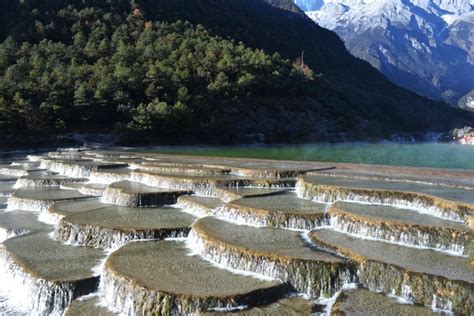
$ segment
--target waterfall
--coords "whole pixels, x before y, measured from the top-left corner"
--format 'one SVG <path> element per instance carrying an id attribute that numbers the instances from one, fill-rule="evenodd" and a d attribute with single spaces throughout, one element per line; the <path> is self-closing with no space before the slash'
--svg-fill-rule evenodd
<path id="1" fill-rule="evenodd" d="M 430 248 L 448 253 L 452 255 L 462 256 L 467 254 L 467 245 L 471 239 L 469 231 L 461 232 L 452 229 L 435 227 L 434 229 L 427 228 L 424 232 L 422 227 L 406 225 L 407 226 L 395 225 L 382 225 L 376 222 L 374 223 L 368 221 L 349 218 L 342 216 L 332 216 L 330 220 L 330 224 L 334 230 L 349 234 L 361 238 L 380 240 L 400 244 L 404 246 L 412 246 Z"/>
<path id="2" fill-rule="evenodd" d="M 14 186 L 14 188 L 20 188 L 24 186 L 59 186 L 63 184 L 72 183 L 79 183 L 84 182 L 88 179 L 82 178 L 57 178 L 51 177 L 53 178 L 35 179 L 29 179 L 25 177 L 21 177 L 19 178 L 18 178 Z"/>
<path id="3" fill-rule="evenodd" d="M 192 315 L 204 311 L 233 311 L 272 301 L 290 290 L 332 305 L 340 291 L 357 283 L 375 292 L 382 292 L 408 302 L 429 306 L 434 310 L 449 313 L 469 314 L 472 303 L 472 284 L 403 268 L 373 260 L 360 260 L 354 254 L 353 259 L 325 260 L 304 252 L 301 256 L 281 255 L 233 245 L 213 239 L 203 231 L 187 228 L 165 229 L 138 229 L 114 227 L 108 223 L 103 227 L 91 221 L 87 224 L 75 224 L 73 218 L 48 212 L 49 207 L 58 199 L 69 196 L 70 190 L 66 195 L 14 194 L 8 198 L 7 210 L 27 210 L 37 212 L 38 221 L 56 225 L 52 238 L 67 245 L 106 249 L 109 253 L 133 241 L 184 238 L 189 251 L 183 250 L 182 260 L 191 252 L 215 267 L 259 279 L 276 281 L 282 288 L 265 294 L 263 289 L 247 295 L 209 297 L 184 293 L 164 292 L 142 286 L 139 279 L 120 272 L 110 257 L 94 268 L 94 275 L 101 274 L 100 280 L 94 277 L 79 281 L 52 281 L 41 278 L 8 251 L 7 246 L 0 244 L 0 305 L 3 297 L 8 297 L 8 303 L 21 313 L 37 315 L 60 315 L 76 297 L 96 291 L 98 286 L 101 302 L 113 310 L 125 314 L 159 314 Z M 17 178 L 29 174 L 21 168 L 47 168 L 42 174 L 51 171 L 72 178 L 50 177 L 27 177 L 16 179 L 15 188 L 26 186 L 56 186 L 79 182 L 84 184 L 70 185 L 69 189 L 93 195 L 101 195 L 102 202 L 131 207 L 140 207 L 173 203 L 182 192 L 171 192 L 176 189 L 229 202 L 243 197 L 244 193 L 228 188 L 286 188 L 294 186 L 298 171 L 267 169 L 229 168 L 225 171 L 188 166 L 180 167 L 142 167 L 142 163 L 132 162 L 129 170 L 108 171 L 102 168 L 115 168 L 119 165 L 112 154 L 60 154 L 56 152 L 43 156 L 28 155 L 29 163 L 20 163 L 13 167 L 4 167 L 0 172 Z M 389 224 L 372 222 L 361 216 L 346 216 L 333 212 L 289 212 L 247 208 L 236 202 L 221 206 L 220 201 L 178 199 L 177 206 L 198 217 L 213 215 L 234 223 L 260 227 L 273 227 L 307 232 L 327 225 L 336 231 L 362 238 L 378 240 L 413 247 L 428 248 L 458 256 L 467 256 L 471 234 L 460 230 L 399 223 Z M 403 207 L 421 213 L 462 222 L 472 210 L 470 205 L 412 192 L 343 188 L 307 183 L 301 176 L 296 184 L 298 197 L 323 202 L 347 201 Z M 111 185 L 121 181 L 130 181 L 170 190 L 145 190 Z M 0 242 L 18 235 L 27 234 L 29 230 L 0 228 Z M 180 172 L 174 175 L 153 173 L 153 171 Z M 188 275 L 199 275 L 195 268 Z M 193 279 L 184 277 L 175 283 Z M 211 175 L 226 173 L 219 177 Z M 138 252 L 127 254 L 135 256 Z"/>
<path id="4" fill-rule="evenodd" d="M 103 296 L 104 303 L 119 311 L 124 315 L 194 315 L 199 312 L 213 309 L 230 310 L 234 310 L 240 307 L 239 299 L 233 300 L 228 300 L 217 298 L 193 298 L 192 294 L 188 295 L 181 295 L 172 293 L 160 292 L 144 288 L 138 285 L 133 281 L 115 272 L 110 268 L 106 264 L 102 273 L 99 289 Z"/>
<path id="5" fill-rule="evenodd" d="M 93 291 L 96 286 L 97 279 L 87 280 L 81 284 L 77 283 L 57 282 L 52 282 L 37 278 L 16 265 L 8 253 L 0 247 L 0 293 L 8 298 L 8 304 L 25 313 L 39 315 L 62 315 L 62 312 L 67 305 L 71 303 L 74 298 L 87 292 Z"/>
<path id="6" fill-rule="evenodd" d="M 0 174 L 8 176 L 16 177 L 20 177 L 28 175 L 28 173 L 26 170 L 20 169 L 11 168 L 7 167 L 2 167 L 4 168 L 0 168 Z"/>
<path id="7" fill-rule="evenodd" d="M 130 181 L 142 183 L 151 186 L 175 189 L 182 189 L 191 191 L 198 195 L 215 197 L 224 199 L 225 201 L 229 194 L 224 188 L 249 188 L 253 187 L 264 188 L 284 188 L 293 187 L 296 181 L 291 179 L 285 180 L 275 183 L 272 182 L 267 179 L 248 179 L 244 178 L 240 179 L 215 179 L 203 177 L 204 178 L 179 178 L 175 176 L 171 176 L 147 173 L 142 171 L 134 171 L 131 176 Z M 231 195 L 231 199 L 235 197 L 235 195 Z"/>
<path id="8" fill-rule="evenodd" d="M 65 176 L 76 177 L 81 177 L 86 178 L 90 175 L 90 171 L 87 170 L 83 167 L 78 165 L 70 164 L 66 161 L 62 160 L 46 159 L 41 160 L 40 168 L 48 169 L 49 170 L 55 172 Z"/>
<path id="9" fill-rule="evenodd" d="M 218 198 L 227 203 L 238 199 L 242 198 L 242 196 L 238 194 L 225 189 L 219 188 L 215 188 L 213 192 L 212 196 Z"/>
<path id="10" fill-rule="evenodd" d="M 7 210 L 20 210 L 44 212 L 48 210 L 48 208 L 56 201 L 50 200 L 37 200 L 12 196 L 8 198 Z"/>
<path id="11" fill-rule="evenodd" d="M 99 226 L 85 225 L 76 225 L 62 220 L 56 228 L 54 235 L 54 239 L 69 245 L 78 246 L 86 246 L 111 250 L 112 249 L 117 249 L 122 246 L 131 241 L 142 240 L 159 240 L 167 238 L 187 237 L 190 228 L 172 229 L 148 230 L 124 230 L 109 228 L 104 228 Z"/>
<path id="12" fill-rule="evenodd" d="M 228 174 L 230 170 L 228 169 L 218 169 L 220 168 L 212 169 L 200 166 L 190 165 L 170 165 L 166 164 L 162 165 L 146 165 L 141 165 L 135 166 L 134 165 L 135 169 L 139 169 L 153 173 L 172 174 L 178 174 L 201 175 L 219 175 Z"/>
<path id="13" fill-rule="evenodd" d="M 419 184 L 450 188 L 456 188 L 468 190 L 474 190 L 474 189 L 470 184 L 472 183 L 468 181 L 467 185 L 462 184 L 462 182 L 458 183 L 452 183 L 433 181 L 429 181 L 429 178 L 423 180 L 419 179 L 401 178 L 388 178 L 387 175 L 363 175 L 365 174 L 357 175 L 351 174 L 349 175 L 337 173 L 333 174 L 329 173 L 315 173 L 311 172 L 307 175 L 312 175 L 329 177 L 336 178 L 352 179 L 367 180 L 371 180 L 391 182 L 397 182 Z"/>
<path id="14" fill-rule="evenodd" d="M 329 219 L 328 215 L 323 213 L 319 214 L 306 214 L 302 215 L 280 212 L 260 210 L 253 210 L 241 209 L 238 207 L 231 205 L 226 205 L 213 211 L 213 215 L 228 219 L 229 220 L 254 226 L 282 228 L 286 229 L 305 230 L 311 230 L 321 226 L 329 225 Z"/>
<path id="15" fill-rule="evenodd" d="M 239 210 L 226 205 L 213 210 L 212 215 L 219 217 L 238 224 L 246 224 L 251 226 L 262 227 L 268 226 L 268 219 L 264 216 L 259 216 L 255 215 L 250 212 L 242 212 Z"/>
<path id="16" fill-rule="evenodd" d="M 74 163 L 74 161 L 61 159 L 57 160 L 53 159 L 43 159 L 41 161 L 40 168 L 48 169 L 61 175 L 67 176 L 75 178 L 89 178 L 92 172 L 98 169 L 98 166 L 92 164 L 90 165 L 80 164 L 80 162 Z"/>
<path id="17" fill-rule="evenodd" d="M 90 174 L 89 182 L 91 183 L 106 184 L 112 184 L 112 183 L 121 181 L 130 180 L 131 173 L 108 173 L 105 171 L 102 172 L 94 171 Z"/>
<path id="18" fill-rule="evenodd" d="M 196 251 L 205 258 L 232 269 L 247 271 L 282 280 L 284 282 L 288 282 L 300 292 L 304 293 L 314 298 L 331 296 L 342 288 L 343 285 L 353 283 L 356 279 L 355 269 L 348 263 L 335 263 L 312 260 L 289 259 L 285 258 L 279 259 L 272 256 L 266 257 L 254 254 L 250 250 L 247 255 L 238 252 L 224 245 L 215 246 L 199 235 L 195 230 L 191 230 L 187 240 L 187 247 Z"/>
<path id="19" fill-rule="evenodd" d="M 469 283 L 453 281 L 443 278 L 405 270 L 396 266 L 370 261 L 360 263 L 358 273 L 360 282 L 371 291 L 388 293 L 409 301 L 431 307 L 434 310 L 440 310 L 449 313 L 455 312 L 464 315 L 470 313 L 471 306 L 470 302 L 472 294 L 472 287 Z M 452 298 L 456 298 L 456 305 L 454 310 L 453 302 Z"/>
<path id="20" fill-rule="evenodd" d="M 134 171 L 131 176 L 130 181 L 139 182 L 151 186 L 164 188 L 175 189 L 187 190 L 192 191 L 197 194 L 207 196 L 214 196 L 213 191 L 214 193 L 215 185 L 211 181 L 205 180 L 182 179 L 169 176 L 157 175 L 139 171 Z"/>
<path id="21" fill-rule="evenodd" d="M 359 286 L 357 283 L 346 283 L 348 284 L 344 284 L 340 290 L 330 297 L 321 297 L 314 301 L 314 303 L 325 306 L 324 311 L 325 312 L 321 314 L 317 314 L 317 315 L 322 316 L 331 316 L 334 304 L 335 304 L 339 296 L 343 291 L 348 290 L 355 289 Z"/>
<path id="22" fill-rule="evenodd" d="M 138 194 L 130 194 L 124 193 L 121 188 L 115 188 L 109 186 L 104 191 L 101 198 L 101 202 L 113 204 L 122 206 L 135 207 L 139 207 L 141 203 L 142 196 Z"/>
<path id="23" fill-rule="evenodd" d="M 158 206 L 163 205 L 172 204 L 176 203 L 177 199 L 180 195 L 192 193 L 191 192 L 181 191 L 168 191 L 170 192 L 162 191 L 142 193 L 132 193 L 124 192 L 124 189 L 120 187 L 114 187 L 111 185 L 103 192 L 101 200 L 103 203 L 107 203 L 114 204 L 126 207 L 139 207 Z"/>
<path id="24" fill-rule="evenodd" d="M 85 184 L 77 188 L 74 188 L 73 188 L 65 186 L 61 186 L 62 189 L 70 189 L 75 190 L 77 189 L 78 192 L 85 195 L 94 196 L 101 196 L 105 190 L 105 188 L 97 187 L 91 184 Z"/>
<path id="25" fill-rule="evenodd" d="M 289 178 L 295 178 L 301 173 L 298 171 L 285 170 L 271 169 L 255 169 L 235 168 L 231 168 L 230 174 L 239 176 L 257 178 L 270 178 L 274 179 Z"/>
<path id="26" fill-rule="evenodd" d="M 433 294 L 432 301 L 431 309 L 436 312 L 442 314 L 453 315 L 452 308 L 452 301 L 449 299 L 438 297 L 437 295 Z"/>
<path id="27" fill-rule="evenodd" d="M 214 210 L 208 207 L 201 205 L 200 204 L 191 202 L 185 199 L 178 198 L 177 202 L 176 207 L 181 209 L 182 211 L 195 216 L 199 218 L 202 217 L 212 215 Z"/>
<path id="28" fill-rule="evenodd" d="M 27 157 L 26 157 L 29 161 L 34 162 L 39 162 L 45 158 L 44 156 L 38 155 L 27 155 Z"/>
<path id="29" fill-rule="evenodd" d="M 18 161 L 12 161 L 11 164 L 13 166 L 23 166 L 27 168 L 34 168 L 38 167 L 40 163 L 38 162 L 27 160 L 20 160 Z"/>
<path id="30" fill-rule="evenodd" d="M 13 237 L 23 235 L 27 233 L 28 233 L 28 231 L 23 229 L 10 229 L 0 228 L 0 243 L 4 242 L 4 241 Z"/>
<path id="31" fill-rule="evenodd" d="M 403 208 L 407 208 L 416 211 L 420 213 L 443 218 L 463 222 L 465 216 L 469 211 L 469 206 L 450 201 L 446 201 L 432 197 L 410 192 L 386 191 L 382 191 L 358 189 L 349 189 L 313 184 L 304 183 L 301 177 L 297 183 L 296 189 L 298 197 L 312 200 L 317 202 L 330 203 L 339 201 L 385 205 Z"/>
<path id="32" fill-rule="evenodd" d="M 62 215 L 57 214 L 49 212 L 50 211 L 43 211 L 39 213 L 37 219 L 41 222 L 55 226 L 56 225 L 57 225 L 64 216 Z"/>

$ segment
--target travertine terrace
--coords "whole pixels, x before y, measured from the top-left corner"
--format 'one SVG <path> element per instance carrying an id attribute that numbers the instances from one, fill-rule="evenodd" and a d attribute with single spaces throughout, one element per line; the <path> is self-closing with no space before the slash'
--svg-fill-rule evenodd
<path id="1" fill-rule="evenodd" d="M 474 215 L 474 171 L 321 163 L 165 155 L 116 150 L 77 148 L 5 159 L 0 167 L 0 301 L 7 306 L 10 314 L 61 315 L 270 315 L 430 315 L 440 312 L 467 316 L 474 312 L 474 264 L 472 255 Z"/>

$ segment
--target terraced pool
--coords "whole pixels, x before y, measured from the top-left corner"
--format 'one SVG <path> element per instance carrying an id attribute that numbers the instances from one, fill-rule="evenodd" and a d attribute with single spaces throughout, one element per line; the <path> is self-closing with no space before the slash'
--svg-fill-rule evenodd
<path id="1" fill-rule="evenodd" d="M 135 151 L 71 149 L 17 158 L 0 167 L 0 315 L 182 315 L 329 315 L 432 315 L 436 312 L 470 315 L 474 308 L 473 238 L 474 234 L 474 170 L 438 169 L 305 161 L 283 161 L 160 154 Z"/>
<path id="2" fill-rule="evenodd" d="M 330 162 L 376 164 L 405 166 L 470 169 L 474 169 L 474 146 L 442 143 L 415 143 L 411 144 L 381 143 L 372 144 L 362 143 L 344 143 L 340 144 L 316 144 L 296 145 L 262 146 L 200 147 L 195 146 L 187 147 L 148 147 L 129 149 L 130 151 L 148 153 L 162 153 L 184 155 L 198 155 L 218 157 L 225 157 L 248 158 Z"/>

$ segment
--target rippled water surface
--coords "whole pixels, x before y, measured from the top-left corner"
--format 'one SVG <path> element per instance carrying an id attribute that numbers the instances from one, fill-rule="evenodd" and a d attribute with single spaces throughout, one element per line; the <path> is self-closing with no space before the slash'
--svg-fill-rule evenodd
<path id="1" fill-rule="evenodd" d="M 348 143 L 346 144 L 317 144 L 295 145 L 263 146 L 243 146 L 221 147 L 196 146 L 184 147 L 146 147 L 129 149 L 138 152 L 151 152 L 177 154 L 252 158 L 332 162 L 360 163 L 394 165 L 424 167 L 474 169 L 474 146 L 467 145 L 436 143 L 425 143 L 405 144 L 383 143 L 372 144 L 362 143 Z"/>

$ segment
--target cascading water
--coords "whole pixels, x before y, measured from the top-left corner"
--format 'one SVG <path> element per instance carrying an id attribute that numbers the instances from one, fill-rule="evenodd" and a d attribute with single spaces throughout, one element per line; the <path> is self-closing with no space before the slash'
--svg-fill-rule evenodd
<path id="1" fill-rule="evenodd" d="M 7 210 L 24 210 L 31 211 L 46 212 L 50 206 L 54 203 L 54 201 L 34 199 L 30 199 L 12 196 L 8 199 Z"/>
<path id="2" fill-rule="evenodd" d="M 461 314 L 466 311 L 459 307 L 459 299 L 468 307 L 470 300 L 469 286 L 421 273 L 416 274 L 393 266 L 374 261 L 360 262 L 353 260 L 340 264 L 315 260 L 285 260 L 270 256 L 239 252 L 234 249 L 214 244 L 192 230 L 186 241 L 188 249 L 219 268 L 260 277 L 264 279 L 278 279 L 292 285 L 297 291 L 320 301 L 332 302 L 340 290 L 352 286 L 356 282 L 373 291 L 382 292 L 406 301 L 429 306 L 436 311 L 450 312 L 455 308 Z M 373 224 L 367 221 L 357 221 L 325 212 L 318 218 L 301 217 L 290 213 L 276 212 L 250 212 L 227 205 L 222 207 L 211 207 L 179 200 L 178 206 L 199 217 L 214 215 L 234 223 L 250 225 L 257 227 L 274 227 L 295 230 L 312 230 L 328 225 L 336 231 L 355 236 L 361 239 L 376 239 L 405 246 L 426 247 L 460 256 L 466 256 L 470 235 L 461 235 L 448 229 L 425 231 L 417 226 L 407 227 Z M 202 177 L 193 177 L 188 174 L 196 174 L 191 165 L 183 177 L 153 174 L 153 166 L 150 171 L 134 170 L 119 172 L 97 172 L 96 164 L 79 163 L 66 159 L 63 153 L 51 153 L 48 159 L 43 156 L 29 156 L 30 164 L 21 163 L 17 166 L 48 169 L 70 177 L 87 177 L 90 183 L 111 184 L 118 181 L 129 180 L 156 187 L 193 191 L 199 195 L 217 197 L 227 202 L 243 197 L 225 188 L 260 187 L 287 188 L 292 182 L 265 182 L 265 178 L 283 178 L 300 174 L 275 170 L 249 170 L 234 168 L 232 172 L 241 176 L 258 177 L 262 179 L 224 179 L 216 180 L 211 177 L 220 171 L 203 171 Z M 37 278 L 26 269 L 17 265 L 0 244 L 0 313 L 46 315 L 60 315 L 66 306 L 79 295 L 90 292 L 97 284 L 97 278 L 91 278 L 87 286 L 70 282 L 52 282 Z M 145 229 L 135 230 L 104 228 L 97 225 L 77 225 L 66 222 L 62 216 L 48 213 L 47 209 L 53 202 L 42 199 L 28 199 L 12 196 L 8 202 L 8 211 L 19 209 L 37 211 L 40 220 L 57 226 L 53 238 L 68 245 L 107 249 L 111 251 L 137 240 L 152 240 L 187 236 L 190 228 L 158 231 Z M 107 265 L 101 266 L 100 290 L 96 293 L 104 304 L 123 314 L 171 313 L 180 314 L 192 314 L 208 306 L 197 300 L 182 300 L 170 294 L 150 291 L 137 285 L 135 281 L 119 273 Z M 298 197 L 324 202 L 346 201 L 402 207 L 426 214 L 463 221 L 467 213 L 462 204 L 448 201 L 444 203 L 420 194 L 405 192 L 374 193 L 366 191 L 335 190 L 303 183 L 300 178 L 297 184 Z M 118 191 L 106 190 L 102 200 L 118 204 L 139 206 L 138 196 L 130 196 Z M 17 180 L 16 187 L 57 185 L 61 180 L 34 180 L 23 178 Z M 229 311 L 247 307 L 215 299 L 210 305 L 214 311 Z M 0 242 L 18 235 L 27 234 L 28 230 L 9 230 L 0 228 Z M 29 175 L 27 171 L 15 168 L 6 168 L 5 173 L 16 177 Z M 74 152 L 74 158 L 83 162 L 87 159 L 94 159 L 101 164 L 100 154 L 87 156 Z M 101 188 L 91 187 L 89 193 L 98 193 Z M 132 169 L 139 169 L 141 164 L 134 161 Z M 113 154 L 103 161 L 113 162 Z M 72 190 L 85 190 L 78 187 L 70 186 Z M 2 307 L 5 302 L 14 309 Z M 180 168 L 168 170 L 183 171 Z M 448 293 L 455 293 L 452 298 Z"/>
<path id="3" fill-rule="evenodd" d="M 193 315 L 202 312 L 212 310 L 234 310 L 243 306 L 247 302 L 260 301 L 264 303 L 273 297 L 279 298 L 283 295 L 285 288 L 280 282 L 273 283 L 253 280 L 251 282 L 273 286 L 239 294 L 238 288 L 233 289 L 238 292 L 217 293 L 213 288 L 204 286 L 194 294 L 195 289 L 183 292 L 176 286 L 183 282 L 193 283 L 192 288 L 200 288 L 203 281 L 191 280 L 195 275 L 198 279 L 202 279 L 199 272 L 215 276 L 212 271 L 217 272 L 219 269 L 213 267 L 197 257 L 187 255 L 183 248 L 179 246 L 181 250 L 180 257 L 185 262 L 185 266 L 193 275 L 183 280 L 182 270 L 178 269 L 176 273 L 166 277 L 177 280 L 171 284 L 146 287 L 144 279 L 135 280 L 128 274 L 116 270 L 122 268 L 107 260 L 101 278 L 100 291 L 103 295 L 104 302 L 109 306 L 113 306 L 123 314 L 130 315 Z M 228 272 L 219 272 L 217 278 L 224 274 L 232 279 L 245 278 Z M 165 241 L 163 245 L 177 242 Z M 133 243 L 123 247 L 119 251 L 134 244 Z M 208 282 L 213 282 L 210 275 Z M 232 283 L 225 285 L 232 287 Z M 133 268 L 126 266 L 127 270 Z M 146 261 L 147 265 L 152 264 Z"/>
<path id="4" fill-rule="evenodd" d="M 402 192 L 359 190 L 355 189 L 353 190 L 334 187 L 329 187 L 303 183 L 301 178 L 297 181 L 296 190 L 298 197 L 312 200 L 317 202 L 330 203 L 338 201 L 361 203 L 384 205 L 410 209 L 420 213 L 443 218 L 462 222 L 465 220 L 463 215 L 467 210 L 460 211 L 463 207 L 455 207 L 454 204 L 447 201 L 444 202 L 445 206 L 441 205 L 443 203 L 436 203 L 433 198 L 414 193 L 406 192 Z"/>
<path id="5" fill-rule="evenodd" d="M 113 173 L 99 172 L 95 171 L 91 172 L 89 180 L 90 183 L 107 184 L 112 184 L 112 183 L 121 181 L 130 180 L 130 174 L 132 170 L 130 170 L 130 173 Z"/>
<path id="6" fill-rule="evenodd" d="M 65 176 L 73 177 L 86 178 L 90 176 L 91 170 L 83 166 L 67 163 L 63 161 L 57 160 L 53 160 L 43 159 L 41 161 L 40 168 L 44 168 Z"/>
<path id="7" fill-rule="evenodd" d="M 255 211 L 238 208 L 231 205 L 227 205 L 214 210 L 213 215 L 237 222 L 255 226 L 270 227 L 299 230 L 311 230 L 323 226 L 329 225 L 329 217 L 325 214 L 318 214 L 313 216 L 305 215 L 301 215 L 288 213 L 268 211 Z"/>
<path id="8" fill-rule="evenodd" d="M 21 228 L 15 229 L 10 229 L 0 228 L 0 243 L 4 242 L 6 240 L 14 237 L 23 235 L 29 232 L 28 230 L 22 229 Z"/>
<path id="9" fill-rule="evenodd" d="M 436 228 L 429 231 L 422 231 L 419 227 L 407 225 L 402 227 L 394 225 L 382 225 L 365 221 L 357 221 L 340 216 L 331 216 L 330 221 L 330 226 L 335 230 L 362 238 L 367 238 L 385 241 L 402 245 L 429 248 L 446 252 L 450 254 L 460 256 L 467 255 L 467 246 L 470 241 L 470 233 L 466 231 L 464 233 L 449 229 Z"/>
<path id="10" fill-rule="evenodd" d="M 176 229 L 148 230 L 128 230 L 122 231 L 118 229 L 111 229 L 88 225 L 74 225 L 63 220 L 58 225 L 54 233 L 54 239 L 69 245 L 78 246 L 86 246 L 105 249 L 107 250 L 116 249 L 132 241 L 143 240 L 158 240 L 168 238 L 174 238 L 187 237 L 190 228 Z"/>
<path id="11" fill-rule="evenodd" d="M 121 188 L 113 188 L 109 186 L 103 193 L 101 199 L 102 203 L 107 203 L 124 206 L 136 207 L 140 205 L 141 200 L 141 196 L 137 194 L 127 194 L 123 192 Z"/>
<path id="12" fill-rule="evenodd" d="M 105 305 L 112 307 L 120 311 L 124 315 L 133 315 L 137 311 L 141 309 L 137 306 L 136 297 L 142 297 L 144 298 L 148 296 L 144 290 L 137 288 L 128 280 L 113 273 L 105 267 L 104 268 L 100 278 L 99 292 L 102 296 L 102 300 Z M 154 297 L 149 297 L 150 302 Z M 160 300 L 155 301 L 159 302 Z"/>
<path id="13" fill-rule="evenodd" d="M 446 280 L 437 280 L 417 275 L 416 273 L 407 273 L 396 267 L 375 262 L 368 262 L 360 264 L 358 273 L 360 282 L 371 291 L 389 293 L 404 300 L 432 307 L 433 310 L 442 311 L 449 314 L 453 314 L 453 303 L 451 297 L 448 293 L 444 293 L 443 289 L 448 289 L 456 291 L 458 296 L 462 293 L 463 298 L 468 301 L 469 294 L 467 289 L 461 287 Z M 443 292 L 443 296 L 436 295 Z"/>
<path id="14" fill-rule="evenodd" d="M 144 207 L 164 205 L 171 204 L 175 204 L 180 195 L 188 194 L 192 193 L 190 191 L 178 190 L 170 190 L 159 188 L 154 190 L 147 186 L 131 182 L 118 182 L 111 185 L 103 192 L 101 200 L 103 202 L 128 207 Z M 137 188 L 143 190 L 142 192 L 137 192 Z"/>
<path id="15" fill-rule="evenodd" d="M 162 176 L 139 171 L 133 172 L 132 173 L 130 180 L 134 182 L 138 182 L 147 185 L 157 187 L 173 189 L 188 190 L 200 195 L 207 196 L 214 196 L 214 192 L 215 186 L 212 182 L 206 181 L 202 182 L 198 181 L 195 182 L 191 180 L 185 179 L 181 179 L 173 177 Z"/>
<path id="16" fill-rule="evenodd" d="M 48 211 L 43 211 L 38 214 L 38 221 L 48 224 L 53 225 L 57 225 L 64 216 L 52 213 L 51 213 Z"/>
<path id="17" fill-rule="evenodd" d="M 13 166 L 11 167 L 6 167 L 0 168 L 0 174 L 8 176 L 16 177 L 20 177 L 25 176 L 29 173 L 26 170 L 14 168 Z"/>
<path id="18" fill-rule="evenodd" d="M 187 247 L 200 254 L 202 257 L 226 267 L 237 270 L 247 271 L 288 282 L 300 292 L 304 293 L 314 298 L 331 296 L 338 291 L 346 284 L 354 283 L 357 278 L 354 268 L 349 264 L 342 264 L 342 265 L 326 262 L 295 260 L 294 261 L 271 259 L 256 255 L 252 255 L 251 252 L 247 255 L 233 251 L 229 248 L 215 246 L 208 242 L 192 229 L 187 240 Z"/>
<path id="19" fill-rule="evenodd" d="M 8 298 L 7 304 L 20 312 L 38 315 L 61 315 L 63 310 L 75 297 L 75 285 L 66 283 L 56 283 L 45 281 L 27 273 L 13 262 L 8 254 L 0 248 L 0 281 L 0 294 Z"/>
<path id="20" fill-rule="evenodd" d="M 86 181 L 86 179 L 84 178 L 75 178 L 57 177 L 51 176 L 50 178 L 44 177 L 46 178 L 41 178 L 33 179 L 26 177 L 20 177 L 16 182 L 14 186 L 16 188 L 20 188 L 26 186 L 59 186 L 63 184 L 74 183 L 80 183 Z"/>
<path id="21" fill-rule="evenodd" d="M 213 209 L 187 201 L 180 199 L 178 199 L 176 206 L 181 209 L 185 212 L 195 216 L 199 218 L 200 217 L 208 216 L 213 214 Z"/>

